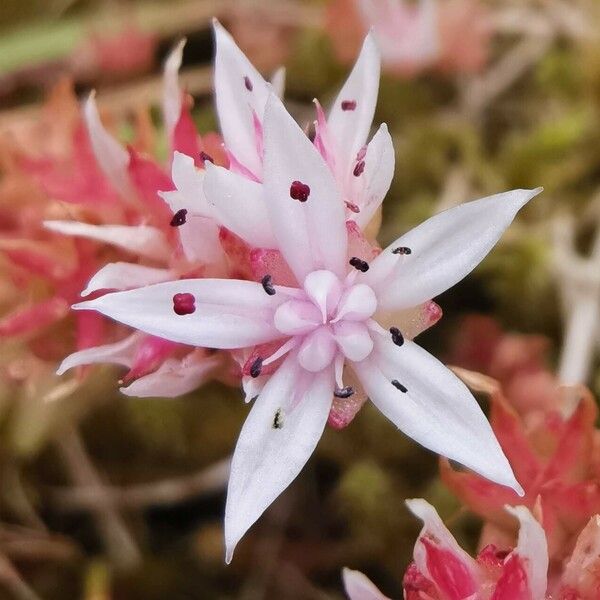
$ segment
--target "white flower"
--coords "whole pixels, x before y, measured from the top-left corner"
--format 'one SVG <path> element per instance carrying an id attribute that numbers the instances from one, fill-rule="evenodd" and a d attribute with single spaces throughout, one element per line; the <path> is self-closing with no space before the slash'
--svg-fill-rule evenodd
<path id="1" fill-rule="evenodd" d="M 300 285 L 291 288 L 273 285 L 267 276 L 262 283 L 241 280 L 191 279 L 162 283 L 135 290 L 109 294 L 74 307 L 96 311 L 152 335 L 177 342 L 206 348 L 239 349 L 277 341 L 282 345 L 274 355 L 257 358 L 253 371 L 258 376 L 263 366 L 282 360 L 257 398 L 241 432 L 233 459 L 226 510 L 225 529 L 228 561 L 241 537 L 278 495 L 293 481 L 312 453 L 325 426 L 334 394 L 352 394 L 344 384 L 344 367 L 352 369 L 376 406 L 396 425 L 421 444 L 468 467 L 494 481 L 522 491 L 486 419 L 470 392 L 447 368 L 395 329 L 386 330 L 377 323 L 378 313 L 414 307 L 448 289 L 463 278 L 485 257 L 514 217 L 517 211 L 541 190 L 517 190 L 471 202 L 437 215 L 398 239 L 369 264 L 360 255 L 347 262 L 347 236 L 344 207 L 334 177 L 318 151 L 286 111 L 277 96 L 269 96 L 264 117 L 264 210 L 277 245 Z M 245 207 L 240 203 L 236 209 L 250 213 L 257 207 L 251 202 Z M 248 189 L 248 182 L 240 178 L 238 196 Z"/>

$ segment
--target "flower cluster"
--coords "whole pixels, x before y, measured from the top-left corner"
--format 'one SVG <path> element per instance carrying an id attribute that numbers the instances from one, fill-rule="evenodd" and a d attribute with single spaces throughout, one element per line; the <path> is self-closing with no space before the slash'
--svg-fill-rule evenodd
<path id="1" fill-rule="evenodd" d="M 277 92 L 279 81 L 267 83 L 217 22 L 215 74 L 216 103 L 229 168 L 217 164 L 198 147 L 186 152 L 173 143 L 172 182 L 159 193 L 172 212 L 162 225 L 129 225 L 124 229 L 63 221 L 46 224 L 55 231 L 122 244 L 136 238 L 136 249 L 162 266 L 110 263 L 93 276 L 83 294 L 97 296 L 74 306 L 79 311 L 96 311 L 137 331 L 124 343 L 69 356 L 60 370 L 87 362 L 118 361 L 138 335 L 206 355 L 230 353 L 239 362 L 246 394 L 254 404 L 240 435 L 232 461 L 224 528 L 229 561 L 240 538 L 300 471 L 312 453 L 328 420 L 337 427 L 347 424 L 367 396 L 397 426 L 421 444 L 472 469 L 500 485 L 522 491 L 479 406 L 461 381 L 411 339 L 441 315 L 431 299 L 461 280 L 486 256 L 518 212 L 539 190 L 516 190 L 468 203 L 434 216 L 381 251 L 362 233 L 376 216 L 395 171 L 393 143 L 384 124 L 368 142 L 377 97 L 380 59 L 373 37 L 367 36 L 355 66 L 327 116 L 318 103 L 313 142 L 288 114 Z M 131 165 L 136 163 L 101 126 L 92 99 L 85 105 L 91 140 L 101 169 L 124 196 L 131 185 Z M 176 230 L 184 258 L 196 257 L 205 270 L 187 270 L 174 261 L 164 224 Z M 167 129 L 175 135 L 181 125 L 181 96 L 171 93 L 165 103 Z M 235 239 L 235 270 L 220 267 L 228 242 Z M 147 196 L 156 202 L 156 182 L 148 174 L 142 182 L 154 181 Z"/>

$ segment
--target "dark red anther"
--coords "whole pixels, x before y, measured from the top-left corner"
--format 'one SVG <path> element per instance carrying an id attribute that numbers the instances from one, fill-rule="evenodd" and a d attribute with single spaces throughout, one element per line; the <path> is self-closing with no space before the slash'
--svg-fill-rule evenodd
<path id="1" fill-rule="evenodd" d="M 263 360 L 261 357 L 257 357 L 250 367 L 250 374 L 252 378 L 256 378 L 260 376 L 262 369 Z"/>
<path id="2" fill-rule="evenodd" d="M 247 76 L 244 77 L 244 82 L 245 86 L 248 91 L 252 91 L 253 89 L 253 85 L 249 77 Z"/>
<path id="3" fill-rule="evenodd" d="M 341 102 L 341 107 L 343 111 L 352 111 L 356 110 L 357 104 L 356 100 L 345 100 Z"/>
<path id="4" fill-rule="evenodd" d="M 186 223 L 187 209 L 183 208 L 175 212 L 169 224 L 173 227 L 177 227 L 181 226 Z"/>
<path id="5" fill-rule="evenodd" d="M 345 201 L 345 204 L 348 209 L 352 212 L 356 214 L 357 214 L 360 212 L 360 208 L 355 204 L 347 201 Z"/>
<path id="6" fill-rule="evenodd" d="M 193 294 L 189 293 L 178 293 L 173 296 L 173 309 L 175 313 L 181 316 L 190 314 L 194 313 L 196 309 L 195 304 L 195 298 Z"/>
<path id="7" fill-rule="evenodd" d="M 306 202 L 310 194 L 310 187 L 302 182 L 295 180 L 297 181 L 293 181 L 290 187 L 290 197 L 301 202 Z"/>
<path id="8" fill-rule="evenodd" d="M 214 160 L 212 156 L 207 153 L 203 151 L 201 151 L 200 154 L 200 158 L 203 162 L 204 163 L 208 161 L 209 162 L 214 164 Z"/>
<path id="9" fill-rule="evenodd" d="M 369 264 L 365 261 L 357 257 L 353 257 L 349 260 L 349 264 L 356 269 L 364 273 L 368 271 L 369 269 Z"/>
<path id="10" fill-rule="evenodd" d="M 359 177 L 364 171 L 365 167 L 365 162 L 366 161 L 362 160 L 361 161 L 357 163 L 354 169 L 353 174 L 355 177 Z"/>
<path id="11" fill-rule="evenodd" d="M 394 387 L 403 393 L 407 393 L 407 388 L 397 380 L 392 380 L 391 382 Z"/>
<path id="12" fill-rule="evenodd" d="M 409 255 L 413 252 L 412 251 L 409 247 L 398 247 L 394 249 L 393 248 L 392 253 L 398 255 Z"/>

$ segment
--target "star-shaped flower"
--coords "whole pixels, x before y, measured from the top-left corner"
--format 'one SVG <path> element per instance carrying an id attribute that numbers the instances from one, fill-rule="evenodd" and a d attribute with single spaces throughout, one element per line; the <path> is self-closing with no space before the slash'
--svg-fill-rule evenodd
<path id="1" fill-rule="evenodd" d="M 272 355 L 257 356 L 250 373 L 256 378 L 267 365 L 279 364 L 257 398 L 241 432 L 233 458 L 226 511 L 225 528 L 228 561 L 241 537 L 283 490 L 293 481 L 312 453 L 325 426 L 334 395 L 353 394 L 345 382 L 344 368 L 352 369 L 376 407 L 413 439 L 497 482 L 522 491 L 483 414 L 467 388 L 438 361 L 404 336 L 398 328 L 384 329 L 377 321 L 379 314 L 416 306 L 446 290 L 467 275 L 493 247 L 518 210 L 539 191 L 518 190 L 486 198 L 441 213 L 401 237 L 370 263 L 360 255 L 347 260 L 348 240 L 344 207 L 332 173 L 317 150 L 274 95 L 269 96 L 264 116 L 264 207 L 278 247 L 298 282 L 298 286 L 277 286 L 266 276 L 261 282 L 215 279 L 187 279 L 111 294 L 75 306 L 79 309 L 94 310 L 157 337 L 195 346 L 233 350 L 277 342 L 278 348 Z M 255 205 L 251 201 L 245 209 L 250 217 Z M 239 183 L 249 190 L 247 179 Z"/>

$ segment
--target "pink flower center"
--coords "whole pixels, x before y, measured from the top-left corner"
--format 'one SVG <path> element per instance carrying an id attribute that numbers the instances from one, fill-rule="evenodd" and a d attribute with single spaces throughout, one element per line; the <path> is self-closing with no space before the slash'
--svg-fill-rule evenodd
<path id="1" fill-rule="evenodd" d="M 282 333 L 290 336 L 294 347 L 298 347 L 298 360 L 306 370 L 317 372 L 327 367 L 338 355 L 353 361 L 362 361 L 372 352 L 373 344 L 368 322 L 377 309 L 377 299 L 372 289 L 364 284 L 343 283 L 332 272 L 323 270 L 310 273 L 305 279 L 302 293 L 279 306 L 274 316 L 275 327 Z"/>

